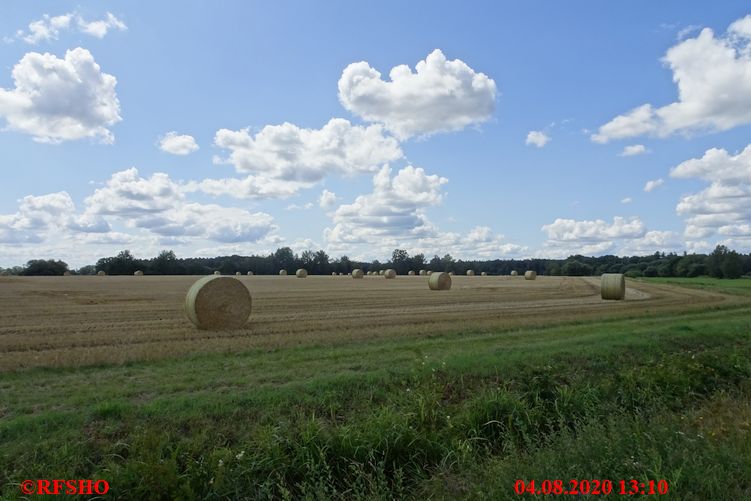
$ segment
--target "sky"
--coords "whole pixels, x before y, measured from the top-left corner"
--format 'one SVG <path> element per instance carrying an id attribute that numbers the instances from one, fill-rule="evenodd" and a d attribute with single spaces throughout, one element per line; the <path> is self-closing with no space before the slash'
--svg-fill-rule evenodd
<path id="1" fill-rule="evenodd" d="M 350 2 L 344 1 L 88 2 L 4 0 L 0 12 L 0 266 L 21 265 L 30 259 L 61 259 L 76 268 L 126 249 L 144 259 L 171 248 L 179 257 L 266 254 L 282 246 L 365 260 L 387 259 L 394 248 L 461 259 L 564 258 L 570 255 L 644 255 L 658 252 L 708 252 L 721 243 L 744 253 L 751 251 L 751 7 L 744 1 L 624 1 Z"/>

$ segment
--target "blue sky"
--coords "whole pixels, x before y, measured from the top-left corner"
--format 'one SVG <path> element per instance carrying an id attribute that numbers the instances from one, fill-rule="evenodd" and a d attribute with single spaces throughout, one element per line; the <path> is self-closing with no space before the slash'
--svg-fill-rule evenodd
<path id="1" fill-rule="evenodd" d="M 647 254 L 657 251 L 704 252 L 721 242 L 748 253 L 751 246 L 751 149 L 746 154 L 751 120 L 751 22 L 748 2 L 475 2 L 371 2 L 360 6 L 349 2 L 30 2 L 9 0 L 0 7 L 0 161 L 0 266 L 18 265 L 31 258 L 60 258 L 77 267 L 126 248 L 144 258 L 171 247 L 179 256 L 266 253 L 286 244 L 298 252 L 310 248 L 361 259 L 386 258 L 394 248 L 461 258 L 564 257 L 570 254 Z"/>

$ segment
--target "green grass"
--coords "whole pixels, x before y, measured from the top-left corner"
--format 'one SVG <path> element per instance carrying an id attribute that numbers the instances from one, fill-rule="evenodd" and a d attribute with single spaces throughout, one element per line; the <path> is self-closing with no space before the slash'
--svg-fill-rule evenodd
<path id="1" fill-rule="evenodd" d="M 691 313 L 491 333 L 466 332 L 420 339 L 361 342 L 331 347 L 315 346 L 76 369 L 33 369 L 0 376 L 0 493 L 9 499 L 18 496 L 18 483 L 27 478 L 104 478 L 111 484 L 111 498 L 148 499 L 521 499 L 512 493 L 515 479 L 593 478 L 669 480 L 671 493 L 661 499 L 751 499 L 751 304 Z M 685 283 L 690 285 L 744 291 L 751 281 Z"/>
<path id="2" fill-rule="evenodd" d="M 676 285 L 695 288 L 717 290 L 725 293 L 745 295 L 751 296 L 751 278 L 746 277 L 738 279 L 720 279 L 707 277 L 685 278 L 671 278 L 656 277 L 652 278 L 640 278 L 640 280 L 652 283 L 659 283 Z"/>

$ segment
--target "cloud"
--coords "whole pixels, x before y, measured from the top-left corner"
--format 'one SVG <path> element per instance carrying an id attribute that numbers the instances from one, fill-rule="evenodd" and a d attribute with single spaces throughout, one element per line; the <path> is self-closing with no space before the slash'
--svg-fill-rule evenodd
<path id="1" fill-rule="evenodd" d="M 35 45 L 43 41 L 57 40 L 61 32 L 73 29 L 74 25 L 72 21 L 76 21 L 75 25 L 79 32 L 98 38 L 103 38 L 111 28 L 121 31 L 127 30 L 127 26 L 120 20 L 108 11 L 104 19 L 87 22 L 79 15 L 73 12 L 57 16 L 51 16 L 45 13 L 42 18 L 31 22 L 28 26 L 28 31 L 20 30 L 16 33 L 16 38 L 23 40 L 27 43 Z"/>
<path id="2" fill-rule="evenodd" d="M 686 224 L 684 234 L 688 239 L 698 240 L 717 235 L 728 237 L 740 242 L 745 238 L 751 238 L 751 144 L 735 156 L 722 149 L 713 148 L 706 151 L 702 157 L 684 161 L 671 170 L 671 178 L 698 178 L 706 181 L 710 184 L 699 192 L 683 196 L 676 206 L 677 214 L 684 217 Z"/>
<path id="3" fill-rule="evenodd" d="M 647 181 L 643 189 L 646 192 L 651 192 L 658 187 L 664 184 L 664 181 L 661 177 L 660 179 L 652 180 Z"/>
<path id="4" fill-rule="evenodd" d="M 315 183 L 288 181 L 273 179 L 267 177 L 251 175 L 241 179 L 235 178 L 205 179 L 200 181 L 188 181 L 183 188 L 186 193 L 198 191 L 215 196 L 228 196 L 240 199 L 254 199 L 287 198 L 294 195 L 302 189 L 312 187 Z"/>
<path id="5" fill-rule="evenodd" d="M 336 194 L 326 189 L 324 189 L 321 194 L 319 198 L 319 206 L 323 209 L 328 209 L 332 207 L 336 202 L 338 198 Z"/>
<path id="6" fill-rule="evenodd" d="M 594 220 L 578 220 L 558 218 L 553 223 L 542 226 L 542 231 L 546 232 L 549 239 L 558 242 L 597 243 L 618 239 L 642 237 L 645 233 L 645 224 L 638 218 L 634 217 L 628 218 L 614 216 L 612 224 L 600 219 Z"/>
<path id="7" fill-rule="evenodd" d="M 289 211 L 294 210 L 308 210 L 314 207 L 314 203 L 310 202 L 303 205 L 293 204 L 288 205 L 288 206 L 284 209 Z"/>
<path id="8" fill-rule="evenodd" d="M 229 150 L 228 158 L 215 158 L 215 163 L 233 165 L 238 172 L 256 175 L 246 180 L 246 184 L 253 184 L 259 180 L 275 182 L 275 189 L 265 190 L 260 187 L 248 187 L 247 193 L 254 197 L 259 192 L 274 193 L 282 192 L 292 194 L 302 188 L 311 186 L 330 175 L 348 176 L 365 173 L 372 173 L 385 163 L 402 158 L 403 154 L 395 138 L 385 135 L 381 125 L 359 126 L 353 125 L 347 120 L 334 118 L 320 129 L 304 129 L 290 123 L 266 126 L 254 135 L 247 129 L 235 131 L 221 128 L 215 135 L 215 146 Z M 236 181 L 225 181 L 226 185 L 236 184 Z"/>
<path id="9" fill-rule="evenodd" d="M 504 235 L 494 233 L 488 226 L 476 226 L 465 234 L 453 232 L 436 232 L 435 236 L 422 238 L 415 242 L 412 253 L 423 253 L 429 258 L 434 255 L 452 254 L 455 258 L 468 259 L 481 259 L 516 258 L 525 257 L 528 253 L 528 247 L 505 241 Z"/>
<path id="10" fill-rule="evenodd" d="M 124 31 L 127 30 L 127 26 L 120 20 L 111 13 L 107 12 L 105 19 L 87 22 L 80 16 L 77 17 L 77 23 L 78 27 L 81 32 L 101 39 L 107 34 L 110 29 L 116 29 L 120 31 Z"/>
<path id="11" fill-rule="evenodd" d="M 85 216 L 100 217 L 117 220 L 132 228 L 144 229 L 160 237 L 171 237 L 175 238 L 190 237 L 226 243 L 247 242 L 256 242 L 266 237 L 277 229 L 271 216 L 263 212 L 251 213 L 241 208 L 225 207 L 214 204 L 200 204 L 186 201 L 182 186 L 171 180 L 167 174 L 155 173 L 149 178 L 142 178 L 135 167 L 114 173 L 106 183 L 85 200 L 86 207 Z"/>
<path id="12" fill-rule="evenodd" d="M 429 175 L 421 168 L 416 168 L 410 165 L 401 169 L 392 179 L 390 167 L 384 166 L 373 178 L 373 193 L 358 196 L 352 204 L 340 205 L 332 215 L 334 226 L 325 230 L 325 237 L 328 242 L 358 244 L 373 242 L 397 242 L 406 239 L 410 240 L 433 235 L 434 230 L 424 213 L 425 208 L 439 204 L 442 198 L 441 186 L 449 181 L 445 178 L 435 175 Z"/>
<path id="13" fill-rule="evenodd" d="M 539 148 L 543 147 L 549 142 L 551 138 L 542 131 L 531 131 L 527 134 L 525 145 L 533 145 Z"/>
<path id="14" fill-rule="evenodd" d="M 618 255 L 648 255 L 657 252 L 664 252 L 666 253 L 682 251 L 687 247 L 678 234 L 672 231 L 648 231 L 642 237 L 628 240 L 626 240 L 618 250 Z"/>
<path id="15" fill-rule="evenodd" d="M 656 108 L 651 104 L 643 104 L 601 126 L 596 134 L 590 136 L 593 141 L 600 143 L 643 135 L 665 137 L 678 132 L 690 133 L 696 131 L 721 131 L 751 122 L 751 15 L 733 22 L 724 36 L 716 37 L 712 29 L 704 28 L 696 37 L 683 40 L 668 50 L 662 61 L 672 72 L 678 91 L 678 101 Z"/>
<path id="16" fill-rule="evenodd" d="M 384 167 L 373 177 L 373 191 L 369 194 L 358 196 L 353 203 L 342 205 L 331 215 L 333 226 L 323 232 L 329 252 L 372 257 L 390 254 L 394 248 L 406 248 L 411 254 L 422 253 L 427 255 L 451 253 L 464 258 L 485 258 L 503 256 L 513 257 L 527 251 L 526 247 L 507 242 L 502 235 L 494 234 L 490 228 L 482 226 L 475 227 L 466 234 L 439 231 L 427 218 L 426 210 L 441 203 L 444 196 L 441 187 L 449 181 L 445 178 L 435 175 L 429 175 L 421 168 L 407 166 L 391 177 L 391 169 Z"/>
<path id="17" fill-rule="evenodd" d="M 6 119 L 9 129 L 32 135 L 35 141 L 51 143 L 94 137 L 104 143 L 112 143 L 115 138 L 107 128 L 120 121 L 120 105 L 115 92 L 116 80 L 114 76 L 102 72 L 89 51 L 80 47 L 66 52 L 64 60 L 48 53 L 42 54 L 34 52 L 27 53 L 14 67 L 12 72 L 15 88 L 11 89 L 0 88 L 0 115 Z"/>
<path id="18" fill-rule="evenodd" d="M 634 156 L 644 154 L 648 152 L 645 146 L 640 144 L 633 145 L 625 146 L 623 150 L 619 155 L 622 156 Z"/>
<path id="19" fill-rule="evenodd" d="M 632 202 L 632 198 L 630 197 L 626 197 L 621 200 L 622 205 L 623 204 L 630 204 Z"/>
<path id="20" fill-rule="evenodd" d="M 67 192 L 62 191 L 38 196 L 30 195 L 23 197 L 19 202 L 17 211 L 13 214 L 0 215 L 0 244 L 18 244 L 41 243 L 49 240 L 64 239 L 72 235 L 80 235 L 82 239 L 93 239 L 92 234 L 106 234 L 112 231 L 108 223 L 100 218 L 85 216 L 77 213 L 74 202 Z"/>
<path id="21" fill-rule="evenodd" d="M 476 72 L 461 60 L 448 60 L 440 50 L 436 49 L 422 61 L 418 62 L 414 72 L 406 65 L 394 66 L 389 73 L 390 81 L 383 80 L 380 73 L 364 61 L 350 64 L 344 70 L 338 83 L 339 99 L 344 108 L 367 121 L 380 123 L 399 138 L 403 140 L 413 136 L 427 136 L 435 133 L 459 130 L 473 124 L 478 124 L 490 119 L 494 111 L 497 91 L 495 82 L 484 74 Z"/>
<path id="22" fill-rule="evenodd" d="M 637 217 L 626 218 L 622 217 L 614 217 L 612 224 L 600 219 L 594 220 L 579 220 L 558 218 L 552 223 L 542 226 L 541 230 L 547 233 L 548 239 L 538 253 L 538 257 L 563 258 L 572 255 L 600 255 L 615 251 L 619 243 L 642 238 L 647 232 L 645 224 Z"/>
<path id="23" fill-rule="evenodd" d="M 29 44 L 36 44 L 41 41 L 54 40 L 58 39 L 60 31 L 70 28 L 73 15 L 71 13 L 52 17 L 46 14 L 44 14 L 42 19 L 31 22 L 28 26 L 28 33 L 21 31 L 18 32 L 17 36 Z"/>
<path id="24" fill-rule="evenodd" d="M 697 25 L 688 25 L 678 31 L 676 35 L 676 39 L 680 41 L 683 40 L 693 33 L 694 33 L 701 29 L 701 26 Z"/>
<path id="25" fill-rule="evenodd" d="M 184 156 L 200 149 L 191 135 L 179 135 L 176 131 L 171 131 L 161 138 L 160 139 L 160 150 L 171 154 Z"/>

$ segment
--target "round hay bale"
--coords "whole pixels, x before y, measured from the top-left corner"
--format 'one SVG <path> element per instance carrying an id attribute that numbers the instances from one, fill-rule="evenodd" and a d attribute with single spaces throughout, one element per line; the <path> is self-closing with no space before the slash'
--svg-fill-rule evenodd
<path id="1" fill-rule="evenodd" d="M 65 271 L 63 274 L 63 276 L 70 276 L 73 274 L 69 271 Z"/>
<path id="2" fill-rule="evenodd" d="M 362 279 L 364 274 L 362 269 L 354 269 L 351 274 L 352 278 L 355 279 Z"/>
<path id="3" fill-rule="evenodd" d="M 395 270 L 393 269 L 386 269 L 384 273 L 384 277 L 387 279 L 391 279 L 395 278 L 397 274 Z"/>
<path id="4" fill-rule="evenodd" d="M 142 276 L 144 275 L 143 271 L 139 270 L 138 270 L 134 272 L 134 276 Z"/>
<path id="5" fill-rule="evenodd" d="M 337 273 L 336 272 L 332 272 L 331 275 L 333 276 L 337 276 Z"/>
<path id="6" fill-rule="evenodd" d="M 241 272 L 238 271 L 234 274 L 237 276 L 241 276 Z"/>
<path id="7" fill-rule="evenodd" d="M 386 270 L 380 270 L 379 273 L 379 275 L 383 276 L 385 274 Z"/>
<path id="8" fill-rule="evenodd" d="M 214 271 L 213 274 L 216 275 L 221 275 L 220 271 Z"/>
<path id="9" fill-rule="evenodd" d="M 252 303 L 251 296 L 248 290 L 239 280 L 230 277 L 208 276 L 200 279 L 193 284 L 186 295 L 185 310 L 188 317 L 199 329 L 214 330 L 240 328 L 246 323 L 251 312 Z"/>
<path id="10" fill-rule="evenodd" d="M 408 276 L 415 276 L 415 271 L 413 270 L 409 270 L 408 272 Z"/>
<path id="11" fill-rule="evenodd" d="M 475 272 L 472 270 L 467 270 L 466 275 L 469 276 L 475 276 Z"/>
<path id="12" fill-rule="evenodd" d="M 625 299 L 625 279 L 623 274 L 615 273 L 606 273 L 601 276 L 601 298 L 604 300 L 621 300 Z"/>
<path id="13" fill-rule="evenodd" d="M 339 276 L 343 276 L 345 274 L 343 272 L 339 272 Z"/>
<path id="14" fill-rule="evenodd" d="M 515 270 L 514 270 L 510 272 L 510 276 L 517 276 L 518 274 L 519 273 Z"/>
<path id="15" fill-rule="evenodd" d="M 426 270 L 422 269 L 419 271 L 419 275 L 422 276 L 426 276 L 427 274 Z"/>
<path id="16" fill-rule="evenodd" d="M 535 271 L 529 270 L 525 272 L 524 276 L 525 280 L 535 280 L 537 276 L 537 274 Z"/>
<path id="17" fill-rule="evenodd" d="M 430 276 L 428 283 L 430 290 L 450 290 L 451 286 L 451 277 L 448 273 L 442 272 L 436 272 Z"/>
<path id="18" fill-rule="evenodd" d="M 486 276 L 488 275 L 487 272 L 481 272 L 481 276 Z"/>
<path id="19" fill-rule="evenodd" d="M 306 278 L 308 274 L 307 270 L 303 269 L 305 268 L 301 268 L 296 271 L 296 277 L 299 278 Z"/>
<path id="20" fill-rule="evenodd" d="M 279 275 L 281 276 L 285 276 L 287 275 L 287 271 L 283 269 L 279 271 Z"/>
<path id="21" fill-rule="evenodd" d="M 432 270 L 428 270 L 427 272 L 427 276 L 431 276 L 433 273 L 433 271 Z"/>
<path id="22" fill-rule="evenodd" d="M 255 274 L 251 271 L 248 271 L 247 274 L 247 276 L 252 276 Z"/>
<path id="23" fill-rule="evenodd" d="M 97 276 L 104 276 L 107 274 L 103 271 L 98 271 L 97 274 Z"/>

